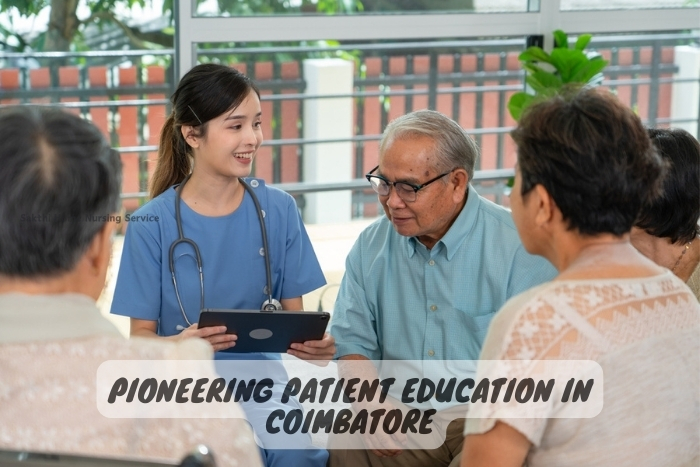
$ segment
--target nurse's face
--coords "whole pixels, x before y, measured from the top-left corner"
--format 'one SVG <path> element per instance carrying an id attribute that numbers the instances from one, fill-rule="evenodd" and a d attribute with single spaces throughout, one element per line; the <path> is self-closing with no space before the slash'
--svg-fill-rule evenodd
<path id="1" fill-rule="evenodd" d="M 252 164 L 258 149 L 263 141 L 261 125 L 261 107 L 259 98 L 253 90 L 248 95 L 239 106 L 207 122 L 206 135 L 188 141 L 193 148 L 194 154 L 194 171 L 206 172 L 210 175 L 227 177 L 246 177 L 250 175 Z"/>

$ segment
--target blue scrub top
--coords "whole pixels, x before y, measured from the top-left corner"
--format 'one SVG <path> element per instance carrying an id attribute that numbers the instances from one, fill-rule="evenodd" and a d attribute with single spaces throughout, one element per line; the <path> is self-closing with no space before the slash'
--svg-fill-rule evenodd
<path id="1" fill-rule="evenodd" d="M 187 326 L 177 302 L 168 261 L 170 245 L 179 237 L 174 213 L 175 185 L 146 204 L 130 216 L 112 305 L 111 313 L 139 319 L 158 321 L 158 335 L 165 336 L 179 334 L 178 326 Z M 231 214 L 219 217 L 200 216 L 181 201 L 181 216 L 184 236 L 196 242 L 201 254 L 204 278 L 204 308 L 260 309 L 262 302 L 267 299 L 265 263 L 259 218 L 249 193 L 245 192 L 241 205 Z M 277 300 L 301 296 L 324 285 L 325 280 L 293 198 L 281 190 L 266 186 L 262 179 L 246 179 L 259 199 L 263 211 L 271 257 L 273 296 Z M 176 278 L 181 299 L 190 323 L 197 323 L 200 309 L 200 282 L 193 247 L 181 242 L 174 250 Z M 217 352 L 217 358 L 233 355 Z"/>

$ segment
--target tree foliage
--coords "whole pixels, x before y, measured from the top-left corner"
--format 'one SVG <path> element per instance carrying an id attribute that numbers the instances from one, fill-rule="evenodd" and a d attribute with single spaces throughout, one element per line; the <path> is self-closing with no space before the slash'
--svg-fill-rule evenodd
<path id="1" fill-rule="evenodd" d="M 7 28 L 0 27 L 0 41 L 4 42 L 5 47 L 21 51 L 35 50 L 40 51 L 67 51 L 73 49 L 78 49 L 86 27 L 93 25 L 100 27 L 107 25 L 115 25 L 121 29 L 134 48 L 150 48 L 156 46 L 173 47 L 172 27 L 174 16 L 174 1 L 191 1 L 189 0 L 163 0 L 163 17 L 170 19 L 170 27 L 161 31 L 144 32 L 127 24 L 127 18 L 119 17 L 115 13 L 117 5 L 130 8 L 136 5 L 145 6 L 153 0 L 0 0 L 0 12 L 13 12 L 25 18 L 36 18 L 43 9 L 50 9 L 50 17 L 47 29 L 37 34 L 22 34 L 11 25 Z M 223 16 L 232 16 L 288 14 L 348 14 L 364 12 L 399 11 L 427 11 L 461 9 L 470 9 L 474 0 L 302 0 L 293 2 L 289 0 L 217 0 L 218 13 Z M 90 13 L 87 18 L 79 18 L 77 14 L 79 5 L 85 5 Z"/>
<path id="2" fill-rule="evenodd" d="M 5 47 L 11 42 L 17 44 L 13 47 L 19 51 L 33 50 L 46 51 L 67 51 L 75 48 L 87 25 L 95 24 L 101 27 L 108 24 L 115 25 L 121 29 L 134 48 L 148 48 L 158 45 L 166 47 L 173 47 L 173 37 L 171 31 L 157 31 L 143 32 L 139 28 L 129 26 L 126 21 L 114 14 L 118 5 L 130 8 L 136 5 L 144 6 L 152 0 L 0 0 L 0 11 L 16 13 L 25 18 L 34 18 L 45 8 L 50 8 L 50 19 L 47 29 L 39 34 L 22 34 L 12 27 L 6 28 L 0 27 L 0 38 L 4 37 Z M 217 0 L 218 10 L 223 16 L 235 16 L 259 14 L 317 13 L 325 14 L 340 13 L 350 13 L 362 11 L 362 4 L 360 0 L 301 0 L 300 4 L 292 7 L 289 0 Z M 174 17 L 173 0 L 164 0 L 162 14 L 169 19 L 171 28 Z M 86 18 L 80 19 L 77 15 L 79 4 L 86 5 L 91 14 Z"/>
<path id="3" fill-rule="evenodd" d="M 49 21 L 46 29 L 38 34 L 32 33 L 22 33 L 16 30 L 11 24 L 9 28 L 0 27 L 0 33 L 6 46 L 13 42 L 14 48 L 20 51 L 34 50 L 43 51 L 69 51 L 80 37 L 86 26 L 93 24 L 101 27 L 107 24 L 114 24 L 121 28 L 134 46 L 140 48 L 147 47 L 146 42 L 168 46 L 172 46 L 172 38 L 147 37 L 137 29 L 127 25 L 124 18 L 119 17 L 114 13 L 118 5 L 124 6 L 130 9 L 136 5 L 143 7 L 151 0 L 0 0 L 0 11 L 7 13 L 14 13 L 24 18 L 35 19 L 44 8 L 49 8 Z M 89 17 L 80 19 L 77 15 L 78 8 L 81 4 L 86 6 L 90 13 Z"/>

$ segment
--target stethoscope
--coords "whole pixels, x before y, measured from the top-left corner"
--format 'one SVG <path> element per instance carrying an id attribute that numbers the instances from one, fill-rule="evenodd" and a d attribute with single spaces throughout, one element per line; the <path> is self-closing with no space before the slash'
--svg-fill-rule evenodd
<path id="1" fill-rule="evenodd" d="M 177 245 L 182 244 L 187 244 L 191 246 L 195 253 L 195 259 L 199 273 L 200 287 L 200 311 L 204 309 L 204 289 L 202 259 L 198 246 L 193 240 L 184 236 L 180 212 L 181 198 L 181 193 L 185 184 L 190 178 L 191 173 L 184 179 L 176 190 L 175 203 L 175 216 L 178 233 L 178 238 L 171 245 L 169 251 L 169 266 L 177 300 L 183 317 L 188 326 L 193 325 L 188 319 L 183 306 L 179 292 L 175 272 L 174 252 Z M 255 206 L 260 224 L 266 273 L 266 278 L 267 284 L 265 293 L 269 296 L 261 305 L 261 311 L 274 311 L 281 310 L 282 306 L 280 302 L 272 297 L 272 283 L 271 268 L 266 230 L 264 220 L 264 215 L 257 197 L 253 190 L 243 179 L 239 178 L 239 181 L 250 196 Z M 176 330 L 183 330 L 186 328 L 178 324 Z"/>

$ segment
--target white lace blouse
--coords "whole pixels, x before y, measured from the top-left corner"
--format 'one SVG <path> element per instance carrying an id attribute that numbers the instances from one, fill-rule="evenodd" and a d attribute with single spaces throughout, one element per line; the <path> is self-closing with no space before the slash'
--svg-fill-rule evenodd
<path id="1" fill-rule="evenodd" d="M 533 445 L 528 457 L 527 466 L 681 466 L 700 465 L 700 305 L 686 285 L 668 271 L 660 275 L 641 279 L 574 280 L 551 282 L 534 288 L 510 300 L 499 312 L 492 322 L 480 358 L 484 360 L 560 359 L 593 360 L 600 364 L 604 373 L 604 407 L 597 417 L 585 419 L 549 418 L 559 408 L 556 404 L 547 406 L 539 418 L 500 420 L 522 433 Z M 495 425 L 497 419 L 487 417 L 498 409 L 497 404 L 475 404 L 469 411 L 465 434 L 485 433 Z"/>

